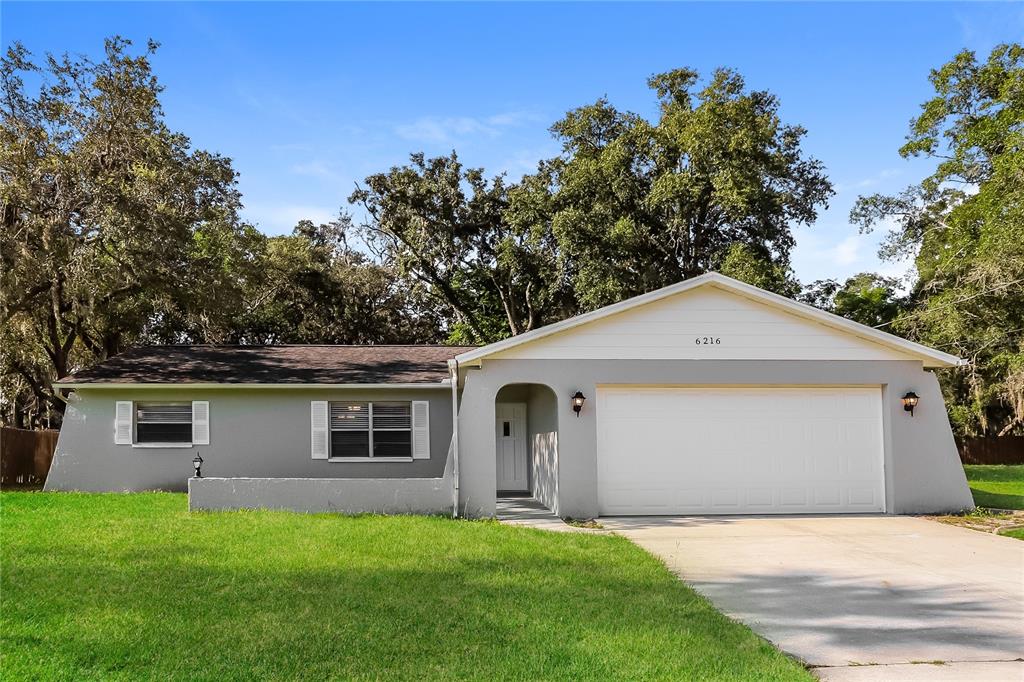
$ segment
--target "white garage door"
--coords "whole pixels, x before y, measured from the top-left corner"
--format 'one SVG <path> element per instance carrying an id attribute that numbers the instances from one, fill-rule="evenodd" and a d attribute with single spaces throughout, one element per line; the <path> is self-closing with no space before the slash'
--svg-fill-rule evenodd
<path id="1" fill-rule="evenodd" d="M 606 387 L 597 390 L 599 511 L 604 515 L 731 514 L 769 514 L 867 512 L 884 512 L 883 444 L 880 388 L 846 387 L 782 388 L 760 387 L 626 388 Z"/>

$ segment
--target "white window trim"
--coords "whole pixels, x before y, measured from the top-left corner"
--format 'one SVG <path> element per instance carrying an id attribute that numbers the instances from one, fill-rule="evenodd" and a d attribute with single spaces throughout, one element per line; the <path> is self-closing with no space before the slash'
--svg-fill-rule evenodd
<path id="1" fill-rule="evenodd" d="M 414 461 L 413 452 L 414 448 L 413 417 L 412 412 L 413 408 L 412 401 L 399 400 L 355 401 L 328 401 L 328 416 L 330 412 L 330 405 L 336 403 L 359 402 L 366 402 L 368 406 L 368 457 L 348 456 L 334 456 L 331 452 L 333 445 L 333 439 L 329 436 L 335 431 L 328 422 L 328 457 L 326 461 L 340 463 L 369 462 L 386 463 L 410 462 Z M 373 431 L 390 432 L 410 432 L 410 455 L 399 457 L 375 457 L 373 453 Z M 373 419 L 373 408 L 374 402 L 381 403 L 409 403 L 409 421 L 410 425 L 408 429 L 396 428 L 385 428 L 375 429 Z"/>

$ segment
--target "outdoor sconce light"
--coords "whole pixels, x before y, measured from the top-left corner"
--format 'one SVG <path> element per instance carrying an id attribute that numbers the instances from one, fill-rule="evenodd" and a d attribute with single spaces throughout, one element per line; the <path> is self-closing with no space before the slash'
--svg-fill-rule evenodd
<path id="1" fill-rule="evenodd" d="M 581 391 L 577 390 L 575 394 L 571 397 L 572 404 L 572 408 L 578 418 L 583 406 L 586 398 Z"/>
<path id="2" fill-rule="evenodd" d="M 194 467 L 195 473 L 196 478 L 202 477 L 201 472 L 201 468 L 203 461 L 202 457 L 198 453 L 192 461 Z"/>
<path id="3" fill-rule="evenodd" d="M 910 412 L 911 416 L 913 416 L 914 410 L 919 401 L 919 396 L 912 391 L 908 391 L 901 399 L 903 404 L 904 410 Z"/>

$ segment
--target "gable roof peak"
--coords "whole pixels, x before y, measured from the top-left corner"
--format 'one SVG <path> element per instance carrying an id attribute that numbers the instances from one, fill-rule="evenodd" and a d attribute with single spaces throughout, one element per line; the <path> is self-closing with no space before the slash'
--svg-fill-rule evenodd
<path id="1" fill-rule="evenodd" d="M 754 286 L 715 271 L 705 273 L 559 322 L 462 353 L 453 359 L 459 363 L 475 362 L 494 354 L 587 324 L 617 314 L 704 286 L 713 286 L 759 302 L 800 317 L 919 358 L 926 367 L 951 367 L 966 364 L 961 358 L 853 321 L 815 307 Z"/>

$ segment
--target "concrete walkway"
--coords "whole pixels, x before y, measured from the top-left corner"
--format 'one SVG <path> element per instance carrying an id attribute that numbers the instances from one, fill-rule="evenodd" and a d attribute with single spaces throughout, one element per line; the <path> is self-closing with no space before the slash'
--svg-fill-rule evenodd
<path id="1" fill-rule="evenodd" d="M 552 512 L 539 501 L 529 497 L 501 497 L 497 499 L 496 514 L 497 519 L 503 523 L 558 532 L 575 532 L 597 534 L 607 534 L 611 532 L 601 528 L 593 528 L 571 525 L 567 523 Z"/>
<path id="2" fill-rule="evenodd" d="M 813 671 L 824 682 L 961 682 L 965 681 L 984 682 L 1019 682 L 1024 679 L 1024 663 L 1017 661 L 1009 662 L 958 662 L 937 664 L 931 663 L 835 667 L 831 668 L 818 668 Z"/>
<path id="3" fill-rule="evenodd" d="M 600 518 L 602 525 L 625 536 L 656 555 L 725 613 L 742 621 L 784 650 L 809 664 L 823 680 L 1024 680 L 1024 572 L 1024 542 L 911 517 L 871 516 L 814 517 Z M 951 665 L 919 665 L 938 661 Z"/>
<path id="4" fill-rule="evenodd" d="M 536 499 L 525 497 L 501 497 L 497 499 L 496 514 L 499 521 L 512 525 L 518 525 L 553 531 L 575 531 L 579 529 L 567 524 Z"/>

